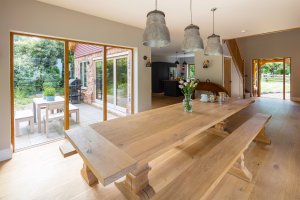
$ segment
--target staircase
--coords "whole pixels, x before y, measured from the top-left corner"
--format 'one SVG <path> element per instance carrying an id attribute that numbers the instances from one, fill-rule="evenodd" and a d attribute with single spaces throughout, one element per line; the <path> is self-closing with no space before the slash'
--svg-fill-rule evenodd
<path id="1" fill-rule="evenodd" d="M 235 39 L 231 39 L 229 40 L 225 40 L 225 42 L 227 46 L 232 57 L 232 59 L 234 63 L 238 73 L 240 77 L 243 81 L 243 96 L 245 99 L 245 63 L 241 56 L 240 51 L 238 47 L 237 43 Z"/>

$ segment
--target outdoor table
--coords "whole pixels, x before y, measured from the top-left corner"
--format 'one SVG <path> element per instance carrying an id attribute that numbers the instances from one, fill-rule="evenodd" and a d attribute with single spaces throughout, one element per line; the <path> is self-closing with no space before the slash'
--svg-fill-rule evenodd
<path id="1" fill-rule="evenodd" d="M 41 132 L 41 109 L 45 108 L 48 104 L 51 104 L 57 102 L 64 102 L 64 98 L 60 96 L 55 96 L 55 100 L 53 101 L 48 101 L 43 98 L 44 97 L 38 98 L 34 98 L 33 101 L 34 120 L 34 122 L 38 124 L 38 132 Z"/>

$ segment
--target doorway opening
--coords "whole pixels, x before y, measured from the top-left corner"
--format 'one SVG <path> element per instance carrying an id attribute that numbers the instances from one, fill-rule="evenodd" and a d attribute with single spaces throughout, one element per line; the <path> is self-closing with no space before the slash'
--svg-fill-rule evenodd
<path id="1" fill-rule="evenodd" d="M 287 58 L 283 58 L 261 59 L 254 59 L 252 62 L 252 94 L 253 96 L 269 98 L 286 99 L 290 99 L 290 85 L 291 63 L 291 58 L 289 57 Z"/>

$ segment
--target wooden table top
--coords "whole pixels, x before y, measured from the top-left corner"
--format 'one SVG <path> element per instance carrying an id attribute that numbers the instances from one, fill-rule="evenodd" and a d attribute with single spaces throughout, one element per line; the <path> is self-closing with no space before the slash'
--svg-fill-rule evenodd
<path id="1" fill-rule="evenodd" d="M 42 97 L 38 98 L 33 98 L 33 102 L 38 105 L 41 104 L 50 104 L 56 102 L 61 102 L 65 100 L 63 97 L 59 96 L 55 96 L 55 97 L 54 101 L 48 101 Z"/>
<path id="2" fill-rule="evenodd" d="M 90 125 L 93 129 L 112 143 L 125 152 L 132 158 L 136 160 L 140 166 L 146 164 L 155 158 L 176 146 L 181 144 L 211 127 L 219 123 L 253 103 L 254 99 L 233 99 L 221 105 L 217 103 L 203 103 L 197 100 L 193 100 L 193 113 L 188 113 L 184 112 L 182 103 L 172 105 L 139 113 L 129 116 L 115 119 Z"/>

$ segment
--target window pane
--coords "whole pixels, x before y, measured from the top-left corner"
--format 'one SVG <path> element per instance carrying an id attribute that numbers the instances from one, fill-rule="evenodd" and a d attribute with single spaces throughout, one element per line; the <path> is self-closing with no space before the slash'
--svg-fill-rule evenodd
<path id="1" fill-rule="evenodd" d="M 127 58 L 116 59 L 116 66 L 117 84 L 117 105 L 122 107 L 126 108 L 127 104 Z"/>
<path id="2" fill-rule="evenodd" d="M 114 66 L 113 60 L 107 60 L 107 99 L 108 103 L 114 104 L 114 69 L 113 64 Z"/>
<path id="3" fill-rule="evenodd" d="M 102 61 L 96 61 L 96 99 L 101 100 L 103 99 L 102 96 L 103 95 L 102 88 L 103 83 L 101 82 L 103 81 L 102 78 Z"/>
<path id="4" fill-rule="evenodd" d="M 87 62 L 84 62 L 84 74 L 83 72 L 84 76 L 83 79 L 84 77 L 84 86 L 87 87 Z"/>
<path id="5" fill-rule="evenodd" d="M 195 77 L 195 65 L 189 65 L 189 77 L 190 79 L 194 79 Z"/>

